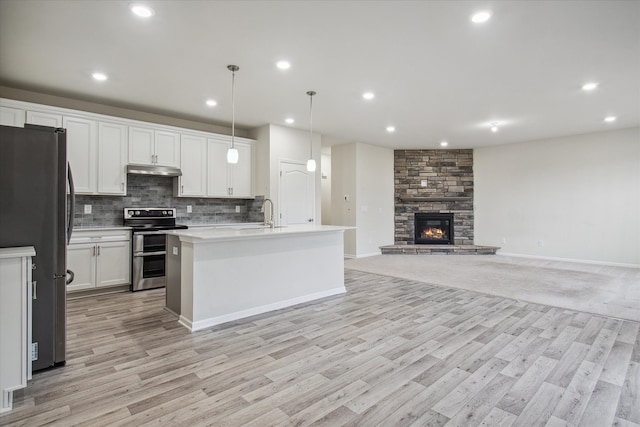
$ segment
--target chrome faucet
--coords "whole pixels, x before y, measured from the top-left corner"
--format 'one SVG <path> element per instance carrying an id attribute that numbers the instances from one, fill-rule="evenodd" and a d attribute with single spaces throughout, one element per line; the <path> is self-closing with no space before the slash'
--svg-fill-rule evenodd
<path id="1" fill-rule="evenodd" d="M 274 223 L 274 206 L 272 200 L 268 198 L 265 198 L 263 204 L 262 208 L 262 212 L 266 214 L 266 211 L 265 207 L 267 202 L 271 203 L 270 204 L 270 215 L 269 219 L 266 219 L 266 215 L 265 216 L 264 225 L 268 225 L 270 228 L 274 228 L 275 224 Z"/>

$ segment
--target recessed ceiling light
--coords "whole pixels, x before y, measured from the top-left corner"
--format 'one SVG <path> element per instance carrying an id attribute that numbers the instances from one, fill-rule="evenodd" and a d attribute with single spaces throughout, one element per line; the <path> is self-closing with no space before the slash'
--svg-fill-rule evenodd
<path id="1" fill-rule="evenodd" d="M 440 146 L 444 147 L 448 146 L 448 142 L 446 141 L 442 141 L 441 143 L 440 141 Z"/>
<path id="2" fill-rule="evenodd" d="M 372 92 L 366 92 L 361 96 L 366 100 L 370 100 L 374 98 L 375 96 L 376 95 Z"/>
<path id="3" fill-rule="evenodd" d="M 475 13 L 471 18 L 472 22 L 477 23 L 482 23 L 488 21 L 491 17 L 492 15 L 490 11 L 482 11 Z"/>
<path id="4" fill-rule="evenodd" d="M 292 124 L 296 121 L 292 118 L 286 118 L 285 121 L 288 124 Z"/>
<path id="5" fill-rule="evenodd" d="M 589 91 L 596 89 L 598 85 L 599 84 L 594 82 L 591 82 L 583 84 L 582 89 L 582 90 Z"/>
<path id="6" fill-rule="evenodd" d="M 496 132 L 498 131 L 498 127 L 499 123 L 497 122 L 493 122 L 489 125 L 491 126 L 491 131 L 495 133 Z"/>
<path id="7" fill-rule="evenodd" d="M 282 60 L 277 62 L 276 65 L 279 69 L 284 70 L 289 69 L 291 66 L 290 62 Z"/>
<path id="8" fill-rule="evenodd" d="M 612 122 L 616 121 L 617 117 L 615 116 L 609 116 L 605 117 L 604 121 L 607 122 Z"/>
<path id="9" fill-rule="evenodd" d="M 154 15 L 154 13 L 153 9 L 152 9 L 147 6 L 140 4 L 133 4 L 130 6 L 130 10 L 136 15 L 143 18 L 148 18 Z"/>
<path id="10" fill-rule="evenodd" d="M 212 99 L 208 99 L 207 101 L 206 99 L 206 105 L 210 107 L 213 107 L 217 105 L 217 101 L 216 101 Z"/>
<path id="11" fill-rule="evenodd" d="M 395 131 L 397 129 L 393 126 L 387 126 L 386 129 L 387 132 L 391 133 Z"/>
<path id="12" fill-rule="evenodd" d="M 106 74 L 99 72 L 95 72 L 91 74 L 93 78 L 98 81 L 104 81 L 108 79 L 108 77 Z"/>

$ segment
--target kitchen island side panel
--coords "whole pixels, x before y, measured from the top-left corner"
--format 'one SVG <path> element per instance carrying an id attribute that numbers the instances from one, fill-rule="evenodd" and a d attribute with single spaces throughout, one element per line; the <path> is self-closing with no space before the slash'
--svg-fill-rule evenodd
<path id="1" fill-rule="evenodd" d="M 345 292 L 344 281 L 344 263 L 343 230 L 322 233 L 285 235 L 253 240 L 209 241 L 194 243 L 182 242 L 182 304 L 181 323 L 195 331 L 214 325 Z"/>

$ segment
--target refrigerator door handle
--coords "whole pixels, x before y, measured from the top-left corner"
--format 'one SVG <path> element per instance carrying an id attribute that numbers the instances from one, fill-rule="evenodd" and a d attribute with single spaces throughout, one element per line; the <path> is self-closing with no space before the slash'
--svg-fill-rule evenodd
<path id="1" fill-rule="evenodd" d="M 75 191 L 73 177 L 71 168 L 69 163 L 67 163 L 67 176 L 69 185 L 70 199 L 68 218 L 67 231 L 67 245 L 69 244 L 70 240 L 73 230 L 73 226 L 75 211 Z"/>

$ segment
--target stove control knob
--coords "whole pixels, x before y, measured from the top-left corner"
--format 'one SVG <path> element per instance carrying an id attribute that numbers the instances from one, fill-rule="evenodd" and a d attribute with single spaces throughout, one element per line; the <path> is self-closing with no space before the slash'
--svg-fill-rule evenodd
<path id="1" fill-rule="evenodd" d="M 140 211 L 135 211 L 135 215 L 139 215 L 140 213 Z"/>
<path id="2" fill-rule="evenodd" d="M 163 216 L 164 215 L 167 215 L 167 211 L 162 211 Z"/>

